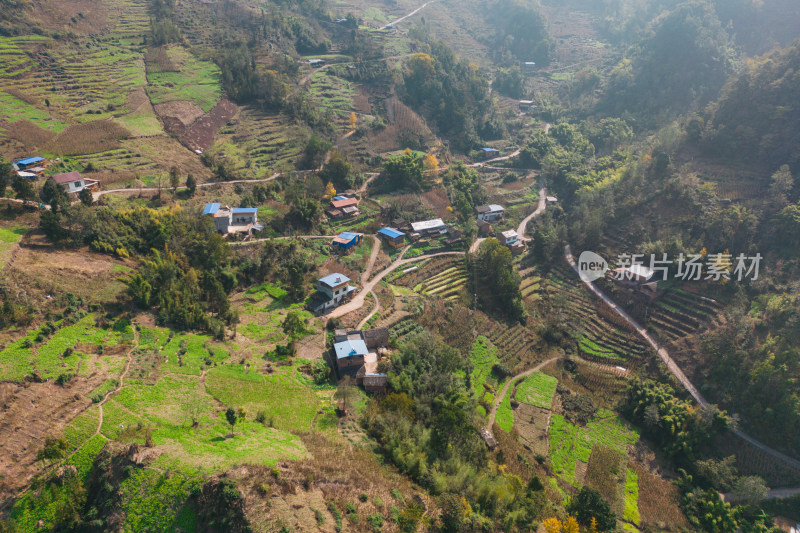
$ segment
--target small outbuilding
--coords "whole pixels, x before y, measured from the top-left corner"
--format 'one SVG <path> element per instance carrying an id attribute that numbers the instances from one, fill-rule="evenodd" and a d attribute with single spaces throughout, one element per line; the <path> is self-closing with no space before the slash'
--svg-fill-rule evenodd
<path id="1" fill-rule="evenodd" d="M 484 160 L 498 157 L 500 155 L 500 151 L 496 149 L 489 147 L 484 147 L 479 150 L 481 156 Z"/>
<path id="2" fill-rule="evenodd" d="M 45 158 L 38 156 L 34 156 L 13 161 L 13 165 L 15 165 L 18 170 L 25 170 L 29 167 L 33 167 L 45 161 Z"/>
<path id="3" fill-rule="evenodd" d="M 363 233 L 343 232 L 332 240 L 331 247 L 344 250 L 348 250 L 360 244 L 363 239 Z"/>
<path id="4" fill-rule="evenodd" d="M 406 234 L 394 228 L 386 227 L 380 229 L 377 234 L 381 240 L 393 248 L 401 248 L 405 243 Z"/>
<path id="5" fill-rule="evenodd" d="M 439 218 L 430 220 L 410 223 L 413 232 L 421 235 L 423 234 L 427 235 L 446 231 L 447 226 L 442 219 Z"/>

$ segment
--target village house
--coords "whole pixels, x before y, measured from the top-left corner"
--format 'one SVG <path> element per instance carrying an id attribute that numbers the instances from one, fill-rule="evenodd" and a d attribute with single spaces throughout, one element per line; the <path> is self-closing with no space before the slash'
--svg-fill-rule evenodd
<path id="1" fill-rule="evenodd" d="M 657 291 L 657 279 L 655 279 L 655 272 L 646 266 L 641 264 L 634 264 L 614 269 L 610 271 L 610 276 L 614 282 L 623 287 L 651 295 L 655 295 Z"/>
<path id="2" fill-rule="evenodd" d="M 312 299 L 307 308 L 316 314 L 324 313 L 349 300 L 356 293 L 356 288 L 349 285 L 350 279 L 343 274 L 337 273 L 332 273 L 317 280 L 317 292 Z"/>
<path id="3" fill-rule="evenodd" d="M 447 227 L 447 238 L 442 242 L 449 246 L 458 243 L 462 241 L 462 233 L 459 229 L 452 226 Z"/>
<path id="4" fill-rule="evenodd" d="M 382 393 L 386 391 L 387 381 L 386 374 L 378 371 L 378 363 L 389 354 L 389 328 L 374 328 L 361 331 L 350 331 L 339 329 L 334 332 L 334 352 L 336 356 L 336 369 L 339 376 L 354 375 L 357 384 L 363 386 L 367 392 Z"/>
<path id="5" fill-rule="evenodd" d="M 212 217 L 214 221 L 217 231 L 224 235 L 243 234 L 250 235 L 255 231 L 259 231 L 265 228 L 263 225 L 258 223 L 257 214 L 257 208 L 231 208 L 227 206 L 222 207 L 220 203 L 209 203 L 204 206 L 203 215 Z"/>
<path id="6" fill-rule="evenodd" d="M 528 73 L 532 73 L 536 71 L 536 63 L 532 61 L 527 61 L 522 63 L 522 68 L 523 72 Z"/>
<path id="7" fill-rule="evenodd" d="M 495 158 L 500 156 L 500 151 L 496 149 L 489 147 L 484 147 L 479 150 L 482 159 L 487 160 Z"/>
<path id="8" fill-rule="evenodd" d="M 86 189 L 93 190 L 99 185 L 99 181 L 87 179 L 82 177 L 79 172 L 75 171 L 69 173 L 54 175 L 50 179 L 55 183 L 61 186 L 69 194 L 77 194 Z"/>
<path id="9" fill-rule="evenodd" d="M 380 229 L 377 233 L 378 237 L 389 246 L 393 248 L 401 248 L 405 243 L 406 234 L 394 228 L 386 227 Z"/>
<path id="10" fill-rule="evenodd" d="M 502 245 L 508 247 L 512 254 L 513 255 L 517 255 L 521 253 L 525 250 L 525 242 L 519 238 L 518 234 L 514 229 L 500 232 L 498 239 Z"/>
<path id="11" fill-rule="evenodd" d="M 330 208 L 326 210 L 326 213 L 330 218 L 335 219 L 351 218 L 359 215 L 360 211 L 357 206 L 359 202 L 358 198 L 355 196 L 350 197 L 342 195 L 338 195 L 331 199 Z"/>
<path id="12" fill-rule="evenodd" d="M 332 240 L 331 245 L 331 249 L 337 250 L 350 251 L 361 243 L 363 239 L 363 233 L 343 232 Z"/>
<path id="13" fill-rule="evenodd" d="M 518 104 L 519 106 L 519 110 L 524 113 L 527 113 L 531 111 L 536 108 L 534 101 L 530 100 L 520 100 Z"/>
<path id="14" fill-rule="evenodd" d="M 305 62 L 312 67 L 320 67 L 325 65 L 326 64 L 326 60 L 325 59 L 317 58 L 312 58 L 314 59 L 309 59 Z"/>
<path id="15" fill-rule="evenodd" d="M 493 234 L 494 230 L 492 224 L 483 220 L 478 219 L 477 222 L 478 232 L 479 236 L 486 237 Z"/>
<path id="16" fill-rule="evenodd" d="M 411 223 L 412 231 L 420 235 L 429 235 L 446 233 L 447 229 L 447 225 L 439 218 L 430 220 Z"/>
<path id="17" fill-rule="evenodd" d="M 488 222 L 495 222 L 503 219 L 504 213 L 504 208 L 497 204 L 490 204 L 476 207 L 475 209 L 478 219 Z"/>

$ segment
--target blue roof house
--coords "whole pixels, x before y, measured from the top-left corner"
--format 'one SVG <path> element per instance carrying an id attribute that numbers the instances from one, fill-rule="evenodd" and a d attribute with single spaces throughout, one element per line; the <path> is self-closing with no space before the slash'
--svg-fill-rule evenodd
<path id="1" fill-rule="evenodd" d="M 363 238 L 363 234 L 351 232 L 342 232 L 331 241 L 331 247 L 338 248 L 345 250 L 351 249 L 361 243 Z"/>
<path id="2" fill-rule="evenodd" d="M 380 238 L 390 246 L 394 248 L 398 248 L 402 246 L 405 242 L 405 233 L 402 232 L 394 228 L 387 227 L 381 228 L 378 232 L 378 237 Z"/>

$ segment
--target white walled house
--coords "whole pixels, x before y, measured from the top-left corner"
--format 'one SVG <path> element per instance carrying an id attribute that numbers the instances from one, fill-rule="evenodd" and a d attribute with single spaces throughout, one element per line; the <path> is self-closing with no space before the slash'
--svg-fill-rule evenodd
<path id="1" fill-rule="evenodd" d="M 96 180 L 84 179 L 77 170 L 69 173 L 54 175 L 50 179 L 54 182 L 62 187 L 69 194 L 76 194 L 85 189 L 93 190 L 100 183 Z"/>

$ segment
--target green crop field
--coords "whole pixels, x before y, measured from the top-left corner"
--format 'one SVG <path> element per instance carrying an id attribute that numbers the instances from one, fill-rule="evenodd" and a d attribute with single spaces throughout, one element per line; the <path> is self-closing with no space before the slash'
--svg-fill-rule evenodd
<path id="1" fill-rule="evenodd" d="M 625 486 L 624 515 L 624 519 L 638 526 L 640 523 L 640 516 L 638 508 L 638 497 L 639 493 L 638 482 L 638 476 L 635 471 L 628 468 Z"/>
<path id="2" fill-rule="evenodd" d="M 523 403 L 546 409 L 551 409 L 553 398 L 555 394 L 558 381 L 556 378 L 540 372 L 535 372 L 517 385 L 516 399 Z"/>
<path id="3" fill-rule="evenodd" d="M 498 426 L 507 433 L 510 433 L 513 428 L 514 420 L 513 411 L 510 404 L 510 395 L 506 394 L 498 407 L 495 419 Z"/>
<path id="4" fill-rule="evenodd" d="M 561 415 L 552 414 L 550 429 L 550 459 L 554 473 L 575 487 L 580 483 L 575 479 L 575 470 L 577 461 L 588 462 L 593 446 L 599 444 L 625 453 L 627 444 L 635 444 L 638 440 L 638 433 L 609 411 L 602 409 L 597 412 L 596 417 L 584 427 L 573 424 Z"/>
<path id="5" fill-rule="evenodd" d="M 0 270 L 4 265 L 4 259 L 5 253 L 12 249 L 15 244 L 20 241 L 21 237 L 26 232 L 28 228 L 18 227 L 13 227 L 11 228 L 0 228 Z"/>
<path id="6" fill-rule="evenodd" d="M 205 112 L 210 111 L 216 104 L 222 96 L 220 84 L 220 70 L 214 63 L 198 59 L 181 46 L 176 45 L 168 47 L 166 53 L 175 71 L 163 71 L 154 66 L 148 69 L 147 75 L 148 87 L 148 93 L 153 104 L 175 101 L 190 101 L 195 103 Z"/>
<path id="7" fill-rule="evenodd" d="M 311 84 L 310 93 L 322 108 L 338 111 L 340 113 L 348 113 L 353 110 L 353 97 L 355 92 L 350 82 L 332 75 L 325 71 L 321 71 L 314 74 L 311 79 Z"/>
<path id="8" fill-rule="evenodd" d="M 470 359 L 473 365 L 472 380 L 475 390 L 479 396 L 483 396 L 483 385 L 490 376 L 494 365 L 500 362 L 497 352 L 497 348 L 489 342 L 485 336 L 478 336 L 472 347 L 470 354 Z"/>
<path id="9" fill-rule="evenodd" d="M 93 436 L 80 447 L 69 460 L 69 463 L 75 466 L 81 479 L 85 482 L 88 478 L 93 466 L 94 460 L 108 441 L 103 435 L 98 434 Z"/>
<path id="10" fill-rule="evenodd" d="M 195 531 L 197 527 L 196 516 L 185 503 L 193 490 L 199 488 L 201 481 L 178 474 L 167 474 L 146 469 L 133 471 L 120 485 L 120 497 L 126 510 L 124 531 Z"/>

